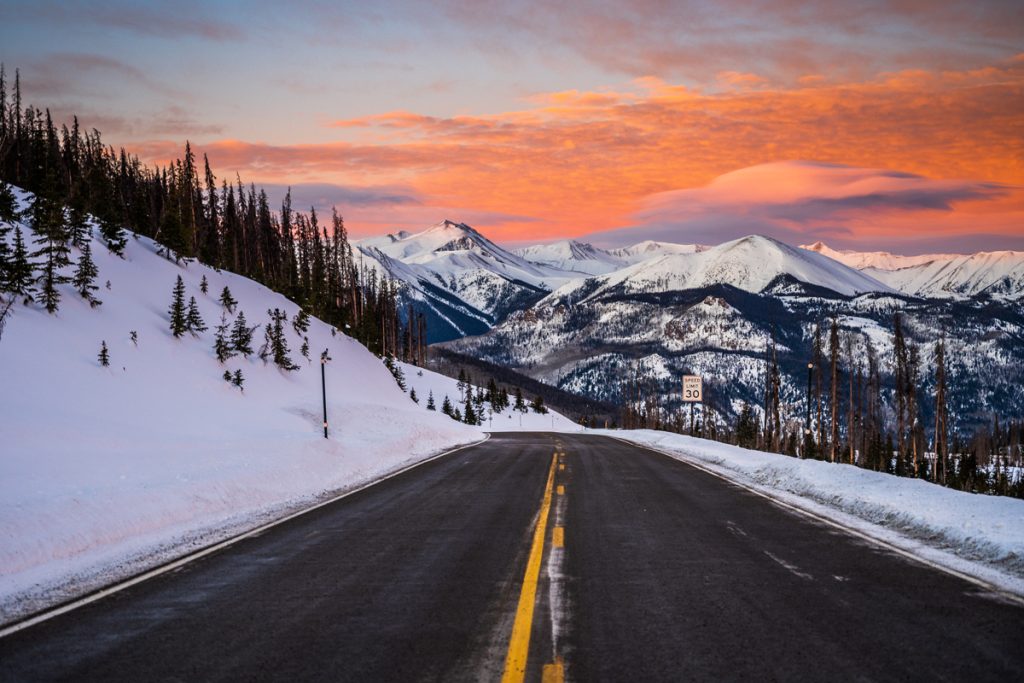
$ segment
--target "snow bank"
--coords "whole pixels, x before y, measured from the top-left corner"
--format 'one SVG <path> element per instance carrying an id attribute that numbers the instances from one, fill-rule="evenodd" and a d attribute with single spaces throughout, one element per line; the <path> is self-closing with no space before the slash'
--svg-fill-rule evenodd
<path id="1" fill-rule="evenodd" d="M 1024 500 L 973 494 L 945 488 L 920 480 L 901 478 L 852 466 L 754 451 L 706 440 L 651 430 L 603 431 L 598 432 L 654 448 L 683 461 L 697 464 L 736 482 L 879 539 L 926 560 L 984 580 L 1003 589 L 1024 595 Z"/>
<path id="2" fill-rule="evenodd" d="M 256 332 L 253 345 L 259 349 L 268 308 L 282 308 L 292 320 L 298 306 L 250 280 L 193 263 L 177 264 L 160 256 L 152 240 L 131 238 L 123 259 L 110 254 L 97 238 L 91 246 L 99 271 L 101 307 L 92 308 L 66 284 L 58 314 L 18 303 L 0 342 L 0 622 L 5 622 L 255 526 L 343 490 L 351 489 L 455 446 L 482 440 L 482 432 L 419 406 L 400 390 L 384 365 L 357 342 L 314 319 L 308 332 L 311 361 L 298 354 L 303 338 L 287 325 L 288 341 L 298 372 L 283 372 L 253 356 L 218 363 L 213 352 L 213 330 L 222 317 L 217 298 L 226 284 Z M 176 276 L 184 278 L 187 299 L 194 295 L 209 331 L 176 339 L 170 333 L 167 313 Z M 326 371 L 331 439 L 323 439 L 319 353 L 326 348 L 332 358 Z M 243 371 L 244 393 L 221 379 L 225 369 Z M 102 368 L 96 358 L 103 340 L 110 349 L 110 367 Z M 204 275 L 210 287 L 205 295 L 199 289 Z M 22 224 L 27 241 L 32 232 Z"/>

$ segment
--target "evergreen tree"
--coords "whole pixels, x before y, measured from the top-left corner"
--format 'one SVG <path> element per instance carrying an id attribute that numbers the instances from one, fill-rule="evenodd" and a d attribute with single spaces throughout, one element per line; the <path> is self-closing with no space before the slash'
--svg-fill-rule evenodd
<path id="1" fill-rule="evenodd" d="M 542 396 L 536 395 L 532 402 L 531 401 L 530 407 L 535 413 L 542 414 L 546 414 L 548 411 L 544 404 Z"/>
<path id="2" fill-rule="evenodd" d="M 300 352 L 309 362 L 310 358 L 310 349 L 308 337 L 304 336 L 303 339 L 303 343 L 300 348 Z"/>
<path id="3" fill-rule="evenodd" d="M 208 329 L 199 313 L 197 303 L 193 295 L 190 299 L 186 316 L 186 327 L 189 332 L 196 336 Z"/>
<path id="4" fill-rule="evenodd" d="M 234 313 L 234 308 L 238 302 L 233 298 L 229 289 L 226 285 L 223 289 L 218 301 L 229 313 Z"/>
<path id="5" fill-rule="evenodd" d="M 232 383 L 232 375 L 230 371 L 231 370 L 225 370 L 222 376 L 222 377 L 228 384 Z"/>
<path id="6" fill-rule="evenodd" d="M 47 175 L 46 185 L 35 197 L 31 210 L 32 224 L 37 236 L 36 243 L 41 247 L 33 253 L 33 257 L 42 258 L 40 274 L 37 280 L 40 284 L 40 299 L 47 311 L 52 314 L 58 309 L 61 296 L 58 286 L 71 280 L 60 271 L 70 264 L 70 249 L 68 245 L 68 235 L 63 208 L 56 198 L 56 182 L 50 171 Z"/>
<path id="7" fill-rule="evenodd" d="M 204 295 L 208 293 L 209 284 L 206 275 L 204 274 L 201 279 L 200 286 L 200 290 Z"/>
<path id="8" fill-rule="evenodd" d="M 73 194 L 69 202 L 68 219 L 68 237 L 73 245 L 80 248 L 88 241 L 91 236 L 91 229 L 88 222 L 88 215 L 86 209 L 86 199 L 80 189 Z"/>
<path id="9" fill-rule="evenodd" d="M 251 345 L 254 332 L 256 327 L 249 328 L 243 311 L 239 311 L 231 330 L 230 342 L 232 350 L 245 356 L 252 354 L 253 350 Z"/>
<path id="10" fill-rule="evenodd" d="M 749 403 L 744 401 L 742 405 L 741 412 L 737 423 L 736 432 L 737 445 L 743 448 L 752 448 L 756 447 L 757 437 L 757 424 L 751 407 Z"/>
<path id="11" fill-rule="evenodd" d="M 0 221 L 8 223 L 13 223 L 17 217 L 17 203 L 16 198 L 10 185 L 2 180 L 0 180 Z"/>
<path id="12" fill-rule="evenodd" d="M 428 394 L 428 400 L 426 406 L 427 410 L 436 411 L 436 407 L 433 395 L 431 390 Z"/>
<path id="13" fill-rule="evenodd" d="M 78 261 L 76 269 L 72 279 L 72 283 L 78 293 L 94 307 L 103 303 L 94 297 L 93 292 L 99 289 L 93 282 L 98 274 L 98 269 L 92 260 L 90 243 L 87 239 L 81 246 L 81 255 Z"/>
<path id="14" fill-rule="evenodd" d="M 228 339 L 228 330 L 229 326 L 227 320 L 226 313 L 222 312 L 220 324 L 215 328 L 214 343 L 214 349 L 217 360 L 222 364 L 235 355 L 231 344 Z"/>
<path id="15" fill-rule="evenodd" d="M 415 391 L 415 388 L 412 388 L 409 395 L 411 400 L 412 400 L 416 403 L 418 403 L 418 398 Z"/>
<path id="16" fill-rule="evenodd" d="M 296 315 L 293 317 L 292 324 L 293 328 L 297 334 L 302 335 L 306 334 L 308 331 L 310 323 L 310 317 L 306 311 L 300 308 Z"/>
<path id="17" fill-rule="evenodd" d="M 524 401 L 523 395 L 520 387 L 516 387 L 515 394 L 515 398 L 514 409 L 523 413 L 527 412 L 527 407 Z"/>
<path id="18" fill-rule="evenodd" d="M 236 369 L 232 377 L 232 384 L 244 393 L 244 378 L 241 369 Z"/>
<path id="19" fill-rule="evenodd" d="M 396 363 L 393 356 L 387 355 L 384 359 L 384 364 L 394 377 L 396 382 L 402 391 L 405 391 L 407 387 L 403 371 Z"/>
<path id="20" fill-rule="evenodd" d="M 170 329 L 174 337 L 179 339 L 189 329 L 184 298 L 185 290 L 185 286 L 182 277 L 178 274 L 172 295 L 172 302 L 168 312 L 170 317 Z"/>
<path id="21" fill-rule="evenodd" d="M 137 331 L 131 329 L 130 334 L 130 340 L 136 347 L 138 344 L 138 338 Z"/>
<path id="22" fill-rule="evenodd" d="M 266 324 L 264 331 L 265 340 L 259 356 L 265 361 L 270 357 L 276 366 L 285 371 L 292 371 L 300 369 L 289 357 L 289 349 L 284 331 L 283 324 L 287 317 L 285 313 L 276 308 L 267 312 L 271 317 L 271 322 Z"/>
<path id="23" fill-rule="evenodd" d="M 446 394 L 443 400 L 441 412 L 449 416 L 453 416 L 452 404 Z"/>
<path id="24" fill-rule="evenodd" d="M 22 297 L 26 303 L 32 301 L 35 290 L 34 264 L 29 258 L 20 227 L 15 227 L 13 247 L 10 260 L 7 267 L 6 280 L 2 283 L 5 289 L 18 297 Z"/>
<path id="25" fill-rule="evenodd" d="M 473 406 L 472 398 L 468 396 L 464 404 L 465 410 L 463 419 L 466 424 L 473 425 L 479 424 L 477 416 Z"/>
<path id="26" fill-rule="evenodd" d="M 108 348 L 104 339 L 101 343 L 101 347 L 100 351 L 98 355 L 98 359 L 102 367 L 109 367 L 110 363 Z"/>

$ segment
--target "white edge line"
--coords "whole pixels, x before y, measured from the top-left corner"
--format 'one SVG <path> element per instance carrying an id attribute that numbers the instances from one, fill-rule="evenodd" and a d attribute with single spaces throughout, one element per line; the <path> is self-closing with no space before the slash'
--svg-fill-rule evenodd
<path id="1" fill-rule="evenodd" d="M 224 549 L 241 541 L 259 534 L 265 531 L 350 496 L 395 477 L 415 468 L 464 449 L 479 445 L 490 439 L 490 434 L 485 432 L 485 437 L 479 441 L 463 445 L 434 455 L 392 472 L 380 478 L 365 483 L 358 487 L 321 502 L 199 550 L 167 563 L 141 573 L 121 582 L 99 589 L 87 595 L 7 626 L 0 630 L 0 639 L 102 599 L 148 580 L 179 568 L 196 560 Z"/>
<path id="2" fill-rule="evenodd" d="M 966 581 L 1008 600 L 1020 606 L 1024 606 L 1024 597 L 976 577 L 915 554 L 894 544 L 791 503 L 783 500 L 687 459 L 682 459 L 673 453 L 616 436 L 605 435 L 636 447 L 648 450 L 694 468 L 767 499 L 780 506 L 838 529 L 909 559 Z"/>

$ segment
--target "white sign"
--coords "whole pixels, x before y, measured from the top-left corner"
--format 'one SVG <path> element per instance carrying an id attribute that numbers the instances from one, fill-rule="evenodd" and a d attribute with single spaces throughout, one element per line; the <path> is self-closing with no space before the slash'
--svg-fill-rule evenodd
<path id="1" fill-rule="evenodd" d="M 683 377 L 683 402 L 702 402 L 702 378 L 699 376 L 688 375 Z"/>

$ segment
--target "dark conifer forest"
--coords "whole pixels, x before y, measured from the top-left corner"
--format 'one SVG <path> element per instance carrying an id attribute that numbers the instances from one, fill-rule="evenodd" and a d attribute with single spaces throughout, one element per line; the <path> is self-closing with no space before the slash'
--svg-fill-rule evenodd
<path id="1" fill-rule="evenodd" d="M 354 258 L 342 217 L 335 212 L 327 218 L 292 206 L 290 191 L 279 207 L 271 207 L 266 191 L 239 178 L 218 178 L 205 155 L 199 160 L 187 141 L 180 157 L 164 167 L 143 165 L 136 156 L 104 143 L 99 130 L 83 128 L 76 116 L 69 125 L 54 123 L 50 111 L 22 102 L 20 76 L 16 71 L 12 82 L 5 69 L 0 68 L 0 179 L 35 194 L 33 225 L 47 240 L 33 262 L 44 274 L 38 297 L 51 312 L 60 305 L 53 276 L 65 259 L 66 244 L 76 243 L 87 215 L 94 217 L 106 247 L 116 254 L 124 250 L 128 230 L 159 242 L 170 260 L 195 260 L 251 278 L 296 302 L 306 311 L 354 337 L 378 355 L 392 355 L 410 362 L 423 363 L 427 327 L 423 318 L 398 304 L 398 285 L 372 269 L 363 268 Z M 6 286 L 16 278 L 3 278 Z M 65 205 L 68 211 L 52 210 Z"/>

